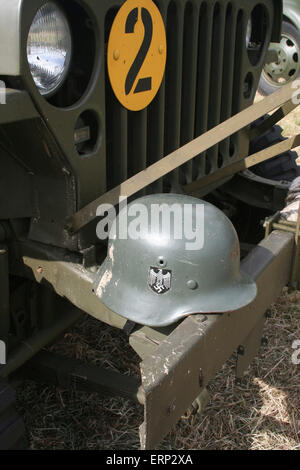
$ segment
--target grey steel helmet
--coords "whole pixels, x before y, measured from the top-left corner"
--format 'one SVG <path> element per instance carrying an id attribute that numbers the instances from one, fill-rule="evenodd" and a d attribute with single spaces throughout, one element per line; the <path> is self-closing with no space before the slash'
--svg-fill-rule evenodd
<path id="1" fill-rule="evenodd" d="M 172 194 L 145 196 L 135 201 L 120 211 L 112 226 L 107 257 L 100 269 L 95 284 L 95 292 L 98 298 L 112 311 L 136 323 L 153 327 L 167 326 L 191 314 L 202 313 L 215 313 L 233 311 L 247 305 L 256 297 L 257 291 L 256 284 L 240 271 L 240 247 L 237 234 L 230 220 L 218 209 L 209 203 L 192 197 Z M 124 237 L 124 226 L 130 227 L 130 223 L 139 228 L 138 237 Z M 138 212 L 150 215 L 143 224 L 135 219 Z M 157 217 L 157 209 L 167 217 L 169 221 L 163 220 L 162 216 Z M 194 242 L 191 242 L 191 234 L 194 234 Z"/>

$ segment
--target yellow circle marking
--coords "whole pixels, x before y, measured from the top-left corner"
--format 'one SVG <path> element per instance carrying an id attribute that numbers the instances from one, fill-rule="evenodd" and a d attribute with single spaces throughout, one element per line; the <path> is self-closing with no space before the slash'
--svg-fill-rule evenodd
<path id="1" fill-rule="evenodd" d="M 160 12 L 152 0 L 127 0 L 122 6 L 116 16 L 110 34 L 108 45 L 108 71 L 111 85 L 117 98 L 127 110 L 138 111 L 147 107 L 155 97 L 161 85 L 166 67 L 167 47 L 165 26 Z"/>

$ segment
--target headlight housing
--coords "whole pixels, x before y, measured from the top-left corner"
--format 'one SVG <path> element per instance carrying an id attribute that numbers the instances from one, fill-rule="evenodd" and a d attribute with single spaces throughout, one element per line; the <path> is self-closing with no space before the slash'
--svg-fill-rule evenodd
<path id="1" fill-rule="evenodd" d="M 36 85 L 42 95 L 47 96 L 54 94 L 57 89 L 61 86 L 68 72 L 71 60 L 72 46 L 72 41 L 70 27 L 67 18 L 60 8 L 53 2 L 48 2 L 38 10 L 30 29 L 27 42 L 27 56 L 30 70 Z"/>

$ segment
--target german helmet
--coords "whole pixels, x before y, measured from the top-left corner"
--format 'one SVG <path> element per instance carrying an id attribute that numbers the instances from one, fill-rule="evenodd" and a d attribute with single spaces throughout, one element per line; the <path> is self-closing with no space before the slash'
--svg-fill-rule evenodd
<path id="1" fill-rule="evenodd" d="M 189 315 L 200 313 L 218 313 L 234 311 L 249 304 L 255 299 L 257 292 L 256 283 L 240 270 L 240 247 L 237 234 L 230 220 L 218 209 L 209 203 L 189 196 L 170 194 L 161 194 L 142 197 L 123 208 L 113 222 L 110 233 L 107 256 L 98 273 L 95 284 L 95 292 L 98 298 L 112 311 L 136 323 L 153 327 L 162 327 L 172 324 Z"/>

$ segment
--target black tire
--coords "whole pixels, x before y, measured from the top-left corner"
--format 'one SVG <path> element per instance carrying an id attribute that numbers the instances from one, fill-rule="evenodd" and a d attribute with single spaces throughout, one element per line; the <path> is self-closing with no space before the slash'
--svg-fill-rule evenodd
<path id="1" fill-rule="evenodd" d="M 278 90 L 283 86 L 299 77 L 300 75 L 300 33 L 295 26 L 288 22 L 284 21 L 282 25 L 282 37 L 280 45 L 281 55 L 281 61 L 274 67 L 274 71 L 278 71 L 280 74 L 281 66 L 283 71 L 283 75 L 276 75 L 276 73 L 272 76 L 271 64 L 265 66 L 263 70 L 259 84 L 259 91 L 262 95 L 267 96 Z M 292 41 L 294 43 L 293 47 L 291 46 L 291 54 L 285 54 L 289 50 L 288 41 Z M 284 80 L 278 84 L 277 79 Z M 297 49 L 298 53 L 295 53 Z M 271 72 L 270 76 L 268 72 Z"/>
<path id="2" fill-rule="evenodd" d="M 16 397 L 14 389 L 6 382 L 0 379 L 0 450 L 25 450 L 27 447 L 27 441 L 25 435 L 25 427 L 23 421 L 16 411 L 15 406 Z"/>
<path id="3" fill-rule="evenodd" d="M 295 151 L 288 151 L 271 159 L 261 163 L 251 168 L 251 171 L 257 175 L 271 180 L 282 181 L 282 180 L 291 182 L 296 178 L 300 176 L 300 168 L 296 162 L 298 156 Z M 250 154 L 256 153 L 280 142 L 286 140 L 282 135 L 282 128 L 276 124 L 272 129 L 250 143 Z M 262 123 L 268 116 L 266 116 L 256 121 L 253 125 L 254 127 Z"/>

